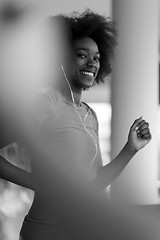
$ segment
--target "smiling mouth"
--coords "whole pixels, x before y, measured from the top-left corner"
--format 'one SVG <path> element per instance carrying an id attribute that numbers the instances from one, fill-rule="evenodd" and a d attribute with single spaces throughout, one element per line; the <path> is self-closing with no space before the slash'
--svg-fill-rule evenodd
<path id="1" fill-rule="evenodd" d="M 95 75 L 95 73 L 87 71 L 80 71 L 82 74 L 87 76 L 94 77 Z"/>

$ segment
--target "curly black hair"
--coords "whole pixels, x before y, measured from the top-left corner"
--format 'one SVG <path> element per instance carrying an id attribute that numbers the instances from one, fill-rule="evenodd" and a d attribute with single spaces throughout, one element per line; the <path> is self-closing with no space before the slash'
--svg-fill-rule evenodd
<path id="1" fill-rule="evenodd" d="M 97 83 L 104 82 L 105 78 L 111 73 L 112 69 L 111 65 L 111 61 L 114 55 L 114 49 L 117 43 L 117 30 L 116 23 L 112 21 L 111 20 L 111 19 L 93 12 L 88 9 L 81 14 L 80 14 L 76 12 L 73 13 L 71 17 L 67 18 L 70 23 L 71 34 L 71 38 L 72 42 L 81 38 L 85 37 L 89 37 L 93 39 L 96 43 L 98 47 L 100 54 L 100 68 L 96 80 Z"/>
<path id="2" fill-rule="evenodd" d="M 104 82 L 105 78 L 110 74 L 112 70 L 111 61 L 114 55 L 114 49 L 117 43 L 117 30 L 116 23 L 109 18 L 104 17 L 106 16 L 100 15 L 98 14 L 88 9 L 82 13 L 74 12 L 69 16 L 65 15 L 52 16 L 48 18 L 53 23 L 54 20 L 58 20 L 59 23 L 63 24 L 64 27 L 65 25 L 65 36 L 67 36 L 71 46 L 74 42 L 75 41 L 84 37 L 89 37 L 93 39 L 96 43 L 98 47 L 100 54 L 100 68 L 96 79 L 96 83 Z"/>

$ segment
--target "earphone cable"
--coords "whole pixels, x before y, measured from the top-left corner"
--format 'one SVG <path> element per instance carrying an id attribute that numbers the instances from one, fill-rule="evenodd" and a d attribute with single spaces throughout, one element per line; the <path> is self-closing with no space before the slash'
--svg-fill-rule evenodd
<path id="1" fill-rule="evenodd" d="M 89 167 L 89 177 L 90 179 L 91 172 L 91 168 L 97 156 L 98 150 L 97 142 L 95 138 L 90 132 L 87 128 L 85 124 L 86 119 L 89 114 L 90 110 L 90 107 L 89 110 L 88 109 L 87 113 L 84 118 L 84 124 L 81 117 L 78 111 L 76 106 L 74 97 L 73 92 L 67 77 L 64 69 L 62 65 L 61 66 L 62 70 L 66 81 L 68 85 L 70 90 L 71 96 L 73 102 L 74 108 L 81 122 L 81 123 L 85 130 L 88 135 L 89 133 L 89 136 L 93 139 L 96 149 L 95 155 L 94 156 Z M 93 102 L 93 97 L 92 100 Z"/>

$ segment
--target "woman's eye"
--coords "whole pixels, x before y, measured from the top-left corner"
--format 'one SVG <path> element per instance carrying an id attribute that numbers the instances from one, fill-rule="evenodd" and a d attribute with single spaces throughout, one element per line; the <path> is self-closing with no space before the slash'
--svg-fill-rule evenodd
<path id="1" fill-rule="evenodd" d="M 87 54 L 82 53 L 78 53 L 80 54 L 77 54 L 78 57 L 85 58 L 87 57 Z"/>
<path id="2" fill-rule="evenodd" d="M 100 61 L 100 57 L 98 57 L 94 58 L 95 61 L 98 62 Z"/>

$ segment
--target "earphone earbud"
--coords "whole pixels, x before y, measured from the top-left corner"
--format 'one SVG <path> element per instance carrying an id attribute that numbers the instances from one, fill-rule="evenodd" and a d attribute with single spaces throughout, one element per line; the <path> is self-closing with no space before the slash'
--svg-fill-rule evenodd
<path id="1" fill-rule="evenodd" d="M 75 110 L 81 122 L 81 123 L 85 130 L 88 135 L 93 139 L 96 150 L 95 154 L 93 158 L 89 167 L 89 179 L 90 177 L 91 168 L 97 156 L 98 150 L 98 146 L 97 142 L 95 138 L 90 132 L 87 128 L 85 124 L 86 119 L 90 111 L 90 107 L 89 109 L 85 115 L 84 120 L 84 124 L 81 117 L 78 111 L 76 106 L 73 92 L 69 82 L 63 66 L 61 63 L 61 68 L 65 79 L 69 87 L 71 93 L 71 97 L 74 105 Z"/>

